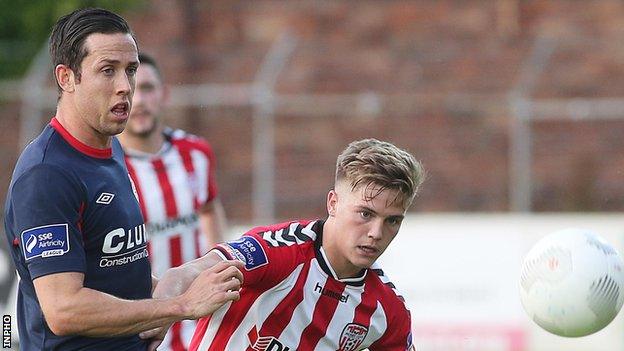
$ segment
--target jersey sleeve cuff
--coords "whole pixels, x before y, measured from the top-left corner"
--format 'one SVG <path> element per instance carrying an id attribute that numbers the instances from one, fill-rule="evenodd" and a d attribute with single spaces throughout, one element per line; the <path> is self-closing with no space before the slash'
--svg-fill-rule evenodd
<path id="1" fill-rule="evenodd" d="M 59 267 L 55 267 L 55 265 L 44 262 L 38 263 L 31 263 L 28 267 L 32 280 L 36 279 L 36 278 L 52 274 L 60 273 L 73 272 L 81 273 L 85 274 L 86 270 L 82 262 L 76 261 L 71 262 L 67 262 L 68 264 Z"/>
<path id="2" fill-rule="evenodd" d="M 230 253 L 228 249 L 222 244 L 218 244 L 218 245 L 214 247 L 211 251 L 215 252 L 218 255 L 224 260 L 233 260 L 237 259 L 234 255 Z"/>

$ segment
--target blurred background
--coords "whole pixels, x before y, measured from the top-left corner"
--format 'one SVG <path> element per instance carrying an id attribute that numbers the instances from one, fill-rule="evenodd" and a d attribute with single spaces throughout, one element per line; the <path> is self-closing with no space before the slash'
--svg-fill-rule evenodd
<path id="1" fill-rule="evenodd" d="M 220 193 L 234 236 L 250 226 L 297 218 L 324 217 L 326 192 L 332 186 L 335 157 L 352 140 L 368 137 L 384 139 L 411 151 L 425 165 L 429 176 L 397 240 L 385 257 L 397 286 L 410 301 L 419 351 L 624 350 L 624 324 L 620 317 L 606 329 L 588 338 L 569 340 L 546 334 L 529 321 L 519 304 L 516 287 L 521 258 L 541 235 L 562 227 L 581 226 L 596 230 L 622 251 L 624 189 L 624 2 L 617 0 L 572 1 L 568 0 L 397 1 L 391 0 L 192 1 L 186 0 L 101 1 L 0 1 L 0 198 L 4 199 L 12 170 L 20 151 L 54 115 L 56 99 L 46 41 L 54 21 L 77 7 L 98 6 L 119 12 L 130 22 L 142 50 L 156 57 L 173 92 L 166 123 L 206 138 L 215 150 Z M 2 298 L 8 296 L 12 269 L 7 256 L 0 273 Z"/>

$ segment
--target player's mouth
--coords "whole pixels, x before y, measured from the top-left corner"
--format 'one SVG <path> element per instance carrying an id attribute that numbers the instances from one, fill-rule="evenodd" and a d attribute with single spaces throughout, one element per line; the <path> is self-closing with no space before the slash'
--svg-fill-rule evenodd
<path id="1" fill-rule="evenodd" d="M 361 245 L 357 246 L 358 251 L 364 255 L 364 256 L 368 256 L 373 257 L 377 256 L 379 251 L 378 249 L 372 246 L 364 245 Z"/>
<path id="2" fill-rule="evenodd" d="M 123 102 L 115 104 L 110 111 L 116 116 L 120 119 L 127 119 L 129 114 L 130 108 L 130 106 L 128 102 Z"/>

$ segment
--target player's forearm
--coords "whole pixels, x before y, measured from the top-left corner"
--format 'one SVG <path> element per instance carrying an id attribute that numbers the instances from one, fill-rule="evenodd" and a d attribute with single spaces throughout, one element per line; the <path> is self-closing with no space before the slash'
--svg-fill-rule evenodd
<path id="1" fill-rule="evenodd" d="M 186 311 L 179 298 L 156 300 L 123 300 L 98 291 L 82 287 L 72 298 L 59 301 L 51 316 L 46 316 L 51 330 L 57 335 L 81 335 L 94 337 L 131 335 L 156 327 L 184 319 Z"/>

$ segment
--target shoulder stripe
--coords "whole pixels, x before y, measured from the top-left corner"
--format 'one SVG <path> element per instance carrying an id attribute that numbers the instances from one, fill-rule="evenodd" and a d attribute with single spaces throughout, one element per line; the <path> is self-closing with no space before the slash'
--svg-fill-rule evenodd
<path id="1" fill-rule="evenodd" d="M 275 230 L 263 231 L 262 236 L 269 246 L 277 247 L 290 246 L 296 244 L 301 244 L 308 241 L 314 241 L 318 235 L 311 229 L 315 222 L 308 223 L 305 227 L 300 222 L 293 222 L 286 227 Z"/>

